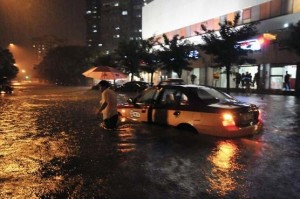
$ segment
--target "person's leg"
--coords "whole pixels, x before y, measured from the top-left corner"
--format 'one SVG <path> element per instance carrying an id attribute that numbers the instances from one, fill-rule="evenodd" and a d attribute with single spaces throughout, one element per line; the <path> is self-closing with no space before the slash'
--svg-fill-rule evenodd
<path id="1" fill-rule="evenodd" d="M 111 126 L 113 129 L 117 127 L 118 119 L 119 117 L 117 113 L 116 115 L 114 115 L 111 119 L 110 117 L 111 121 L 109 122 L 111 122 Z"/>
<path id="2" fill-rule="evenodd" d="M 110 129 L 110 119 L 106 119 L 103 121 L 104 125 L 103 127 L 106 128 Z"/>
<path id="3" fill-rule="evenodd" d="M 109 129 L 113 129 L 117 127 L 116 126 L 118 121 L 118 115 L 119 114 L 115 115 L 112 117 L 104 120 L 105 127 Z"/>

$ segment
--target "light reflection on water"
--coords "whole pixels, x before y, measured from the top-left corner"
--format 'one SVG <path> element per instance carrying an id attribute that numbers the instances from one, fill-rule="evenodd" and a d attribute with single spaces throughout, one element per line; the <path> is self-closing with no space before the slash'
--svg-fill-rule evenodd
<path id="1" fill-rule="evenodd" d="M 64 97 L 65 93 L 57 94 L 47 94 L 52 91 L 42 92 L 38 94 L 33 94 L 26 90 L 22 91 L 17 91 L 16 94 L 9 96 L 1 96 L 0 101 L 0 191 L 0 198 L 35 198 L 49 191 L 57 189 L 64 179 L 63 175 L 55 175 L 50 178 L 42 178 L 41 173 L 41 166 L 55 158 L 67 158 L 76 152 L 76 147 L 69 148 L 69 142 L 73 142 L 69 132 L 64 131 L 58 118 L 52 117 L 64 106 L 57 101 L 68 100 L 77 100 L 77 97 L 68 98 Z"/>
<path id="2" fill-rule="evenodd" d="M 236 159 L 237 159 L 238 148 L 233 142 L 227 141 L 222 141 L 220 142 L 219 142 L 216 148 L 211 154 L 208 158 L 208 159 L 212 164 L 211 172 L 209 176 L 207 176 L 209 184 L 210 184 L 210 189 L 216 191 L 220 196 L 224 196 L 230 192 L 236 189 L 238 184 L 237 183 L 235 179 L 233 174 L 236 170 L 241 169 L 241 166 L 237 163 Z"/>
<path id="3" fill-rule="evenodd" d="M 130 126 L 122 125 L 120 128 L 120 133 L 119 131 L 118 136 L 120 140 L 118 144 L 117 144 L 119 152 L 124 153 L 132 152 L 136 150 L 136 144 L 131 141 L 131 140 L 136 139 L 135 134 L 134 136 L 133 130 Z"/>

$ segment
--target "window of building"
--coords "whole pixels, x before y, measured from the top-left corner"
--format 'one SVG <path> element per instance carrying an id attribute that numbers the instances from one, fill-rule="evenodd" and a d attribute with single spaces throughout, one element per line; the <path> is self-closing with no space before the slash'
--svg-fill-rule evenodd
<path id="1" fill-rule="evenodd" d="M 300 1 L 298 1 L 294 0 L 293 9 L 293 13 L 295 13 L 300 12 Z"/>
<path id="2" fill-rule="evenodd" d="M 117 3 L 114 4 L 115 7 L 118 7 L 119 5 L 118 1 Z"/>
<path id="3" fill-rule="evenodd" d="M 128 11 L 122 11 L 122 15 L 128 15 Z"/>
<path id="4" fill-rule="evenodd" d="M 249 8 L 244 10 L 243 11 L 243 15 L 242 16 L 243 18 L 241 19 L 246 20 L 251 18 L 251 8 Z"/>
<path id="5" fill-rule="evenodd" d="M 274 0 L 272 1 L 271 2 L 270 6 L 271 8 L 270 13 L 271 17 L 273 17 L 281 15 L 281 0 Z"/>
<path id="6" fill-rule="evenodd" d="M 261 4 L 260 7 L 260 19 L 266 19 L 270 17 L 270 4 L 269 2 L 267 3 Z"/>
<path id="7" fill-rule="evenodd" d="M 89 10 L 85 12 L 87 13 L 85 14 L 89 14 L 93 13 Z"/>

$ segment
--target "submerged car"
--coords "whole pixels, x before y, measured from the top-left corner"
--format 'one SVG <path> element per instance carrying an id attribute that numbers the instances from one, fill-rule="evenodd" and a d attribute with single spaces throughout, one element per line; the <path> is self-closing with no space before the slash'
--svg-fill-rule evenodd
<path id="1" fill-rule="evenodd" d="M 121 104 L 118 105 L 118 111 L 121 117 L 122 121 L 130 120 L 168 125 L 191 130 L 201 134 L 225 137 L 236 137 L 256 134 L 261 131 L 263 124 L 260 115 L 260 111 L 257 105 L 240 102 L 233 97 L 227 94 L 210 87 L 205 86 L 187 85 L 168 85 L 148 88 L 135 98 L 128 99 L 127 103 Z"/>

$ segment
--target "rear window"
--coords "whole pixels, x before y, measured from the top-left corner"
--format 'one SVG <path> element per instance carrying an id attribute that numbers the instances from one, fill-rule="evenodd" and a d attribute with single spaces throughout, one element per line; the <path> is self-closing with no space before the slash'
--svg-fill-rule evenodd
<path id="1" fill-rule="evenodd" d="M 228 102 L 237 101 L 234 98 L 224 93 L 219 91 L 212 88 L 201 88 L 197 89 L 197 94 L 199 98 L 205 102 L 205 103 L 210 104 L 218 102 Z"/>

